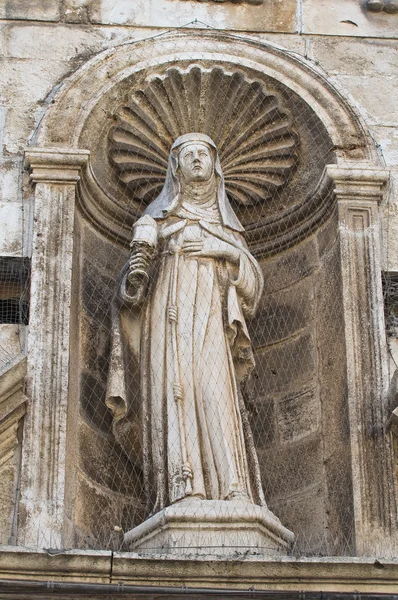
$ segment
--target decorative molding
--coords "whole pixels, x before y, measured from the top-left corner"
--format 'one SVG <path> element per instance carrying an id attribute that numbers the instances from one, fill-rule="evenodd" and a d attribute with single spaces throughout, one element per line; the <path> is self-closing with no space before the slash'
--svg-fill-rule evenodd
<path id="1" fill-rule="evenodd" d="M 222 66 L 214 66 L 210 70 L 194 64 L 185 69 L 170 66 L 163 74 L 151 75 L 131 93 L 128 105 L 121 105 L 116 112 L 117 124 L 110 132 L 109 154 L 112 161 L 120 173 L 121 180 L 130 188 L 135 198 L 148 203 L 158 195 L 164 184 L 169 151 L 173 141 L 183 134 L 197 131 L 211 136 L 217 146 L 224 175 L 227 192 L 231 198 L 244 205 L 268 202 L 286 181 L 297 166 L 298 136 L 294 131 L 292 114 L 283 104 L 279 94 L 268 91 L 263 82 L 251 79 L 241 70 L 229 71 Z"/>
<path id="2" fill-rule="evenodd" d="M 81 150 L 39 149 L 30 149 L 26 154 L 26 160 L 32 171 L 31 179 L 35 187 L 34 229 L 33 240 L 30 317 L 28 344 L 27 392 L 30 402 L 25 421 L 21 482 L 20 521 L 19 542 L 29 546 L 59 548 L 63 546 L 66 424 L 69 386 L 69 339 L 73 241 L 75 209 L 75 187 L 79 177 L 80 170 L 88 160 L 89 153 Z"/>
<path id="3" fill-rule="evenodd" d="M 388 377 L 387 368 L 387 352 L 384 322 L 380 259 L 379 218 L 379 206 L 390 174 L 387 170 L 347 165 L 339 168 L 328 167 L 327 172 L 333 183 L 338 205 L 343 299 L 346 347 L 349 422 L 350 428 L 356 551 L 358 556 L 378 553 L 382 549 L 385 556 L 396 553 L 397 537 L 397 510 L 394 492 L 393 457 L 390 435 L 387 431 L 389 415 L 387 396 Z"/>
<path id="4" fill-rule="evenodd" d="M 94 108 L 105 95 L 118 87 L 120 83 L 142 75 L 146 70 L 177 63 L 181 61 L 193 63 L 198 62 L 206 66 L 222 63 L 226 68 L 237 64 L 242 71 L 249 70 L 257 77 L 269 76 L 303 98 L 314 113 L 318 115 L 342 158 L 350 159 L 354 150 L 356 157 L 378 159 L 372 138 L 365 134 L 366 130 L 359 117 L 348 103 L 316 67 L 299 56 L 275 45 L 250 38 L 211 31 L 189 31 L 167 32 L 166 34 L 140 42 L 122 45 L 105 51 L 94 57 L 65 81 L 47 111 L 37 132 L 36 140 L 37 146 L 48 147 L 60 144 L 64 147 L 86 147 L 84 136 L 88 119 Z"/>
<path id="5" fill-rule="evenodd" d="M 327 176 L 333 181 L 334 191 L 338 199 L 357 200 L 370 200 L 374 202 L 380 203 L 384 196 L 387 183 L 389 179 L 389 171 L 383 168 L 379 168 L 365 163 L 364 164 L 355 162 L 349 164 L 349 162 L 340 166 L 332 165 L 327 165 Z"/>
<path id="6" fill-rule="evenodd" d="M 26 370 L 26 357 L 20 356 L 11 363 L 0 374 L 0 518 L 1 530 L 0 543 L 7 544 L 12 539 L 13 531 L 13 524 L 16 517 L 17 503 L 17 484 L 19 476 L 19 438 L 18 433 L 21 421 L 25 413 L 27 398 L 24 394 L 24 390 Z"/>
<path id="7" fill-rule="evenodd" d="M 44 551 L 30 551 L 24 548 L 13 547 L 0 549 L 0 574 L 3 595 L 7 580 L 33 582 L 40 581 L 51 587 L 51 582 L 97 583 L 101 584 L 114 583 L 137 586 L 154 587 L 151 596 L 160 594 L 156 588 L 166 586 L 183 588 L 187 594 L 190 588 L 247 589 L 281 591 L 295 591 L 297 598 L 300 590 L 320 592 L 382 593 L 396 594 L 398 583 L 398 564 L 396 560 L 367 558 L 329 557 L 300 558 L 286 557 L 281 560 L 218 560 L 210 561 L 201 559 L 177 558 L 138 558 L 131 553 L 86 550 L 75 550 L 52 553 Z M 65 599 L 71 598 L 71 591 L 66 589 L 64 595 L 58 589 L 55 597 Z M 25 590 L 21 597 L 29 596 Z M 112 592 L 104 593 L 108 597 Z"/>
<path id="8" fill-rule="evenodd" d="M 83 150 L 71 150 L 59 148 L 30 148 L 25 151 L 25 158 L 26 164 L 30 169 L 30 182 L 35 183 L 43 182 L 50 183 L 75 183 L 79 181 L 81 168 L 87 163 L 89 155 L 89 151 Z"/>
<path id="9" fill-rule="evenodd" d="M 367 9 L 372 12 L 378 13 L 383 11 L 387 13 L 392 14 L 398 13 L 398 0 L 368 0 L 366 4 Z"/>

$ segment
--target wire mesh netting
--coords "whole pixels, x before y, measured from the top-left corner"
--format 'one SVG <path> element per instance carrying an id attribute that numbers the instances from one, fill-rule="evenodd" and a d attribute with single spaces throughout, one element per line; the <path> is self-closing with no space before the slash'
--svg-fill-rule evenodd
<path id="1" fill-rule="evenodd" d="M 134 548 L 143 554 L 220 555 L 232 558 L 276 552 L 313 555 L 351 555 L 355 550 L 343 311 L 337 216 L 332 191 L 321 179 L 325 166 L 335 162 L 334 146 L 321 120 L 297 94 L 272 77 L 232 63 L 228 57 L 209 58 L 204 40 L 197 39 L 197 50 L 174 55 L 173 61 L 152 58 L 148 65 L 145 39 L 135 45 L 143 65 L 98 101 L 78 144 L 91 150 L 91 166 L 79 185 L 75 269 L 79 274 L 79 293 L 74 295 L 72 310 L 76 316 L 78 339 L 71 350 L 73 367 L 79 372 L 79 412 L 73 425 L 78 441 L 69 499 L 75 536 L 74 547 L 109 548 Z M 147 522 L 167 507 L 175 528 L 172 538 L 156 537 Z M 253 61 L 262 48 L 252 45 Z M 165 52 L 170 50 L 167 34 L 163 35 Z"/>
<path id="2" fill-rule="evenodd" d="M 29 259 L 14 257 L 0 257 L 0 264 L 0 370 L 4 370 L 24 349 L 24 341 L 21 326 L 28 324 L 29 310 L 29 282 L 30 266 Z"/>
<path id="3" fill-rule="evenodd" d="M 238 522 L 265 504 L 295 536 L 294 544 L 271 517 L 271 531 L 285 536 L 280 551 L 314 554 L 351 554 L 353 519 L 351 502 L 350 455 L 347 427 L 344 342 L 336 217 L 329 189 L 320 189 L 319 182 L 325 165 L 334 162 L 333 146 L 321 121 L 297 95 L 277 81 L 224 62 L 209 62 L 204 41 L 202 56 L 176 58 L 172 65 L 160 61 L 137 73 L 104 100 L 99 109 L 109 115 L 98 136 L 92 163 L 94 179 L 125 212 L 124 224 L 119 213 L 106 231 L 96 231 L 85 222 L 85 188 L 80 187 L 82 218 L 80 335 L 82 356 L 80 441 L 76 529 L 76 544 L 102 548 L 121 544 L 123 534 L 133 529 L 134 539 L 143 534 L 134 528 L 169 505 L 193 522 L 199 533 L 181 533 L 178 545 L 182 554 L 224 553 L 229 544 L 233 553 L 267 553 L 267 541 L 253 531 L 240 538 L 229 531 L 228 522 Z M 218 518 L 225 528 L 205 534 L 199 516 L 203 501 L 217 501 Z M 141 552 L 171 552 L 169 545 L 148 535 L 141 543 Z M 132 245 L 120 244 L 120 227 L 130 227 L 148 207 L 147 216 L 131 232 Z M 182 171 L 185 162 L 194 161 L 199 175 L 190 181 Z M 170 154 L 176 139 L 194 132 L 210 136 L 214 146 L 202 136 L 183 138 Z M 207 179 L 201 174 L 209 159 L 211 166 Z"/>

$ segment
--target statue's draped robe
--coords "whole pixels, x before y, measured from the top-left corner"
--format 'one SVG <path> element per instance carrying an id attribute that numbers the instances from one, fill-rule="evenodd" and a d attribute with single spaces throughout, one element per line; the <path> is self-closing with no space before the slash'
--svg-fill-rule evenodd
<path id="1" fill-rule="evenodd" d="M 132 389 L 127 382 L 134 358 L 138 358 L 142 404 L 141 410 L 143 462 L 147 497 L 152 513 L 191 494 L 204 499 L 229 500 L 239 498 L 265 506 L 257 458 L 239 387 L 255 365 L 245 318 L 254 312 L 262 291 L 263 282 L 260 267 L 247 249 L 240 233 L 222 222 L 216 194 L 200 206 L 181 201 L 164 219 L 156 215 L 158 254 L 150 273 L 150 283 L 142 310 L 130 309 L 118 300 L 114 311 L 110 373 L 108 382 L 107 403 L 113 412 L 116 433 L 122 429 L 123 422 L 134 419 L 131 408 Z M 183 249 L 184 243 L 202 240 L 210 236 L 219 242 L 227 242 L 238 250 L 239 260 L 236 265 L 222 259 L 195 256 Z M 191 476 L 187 482 L 187 466 Z"/>

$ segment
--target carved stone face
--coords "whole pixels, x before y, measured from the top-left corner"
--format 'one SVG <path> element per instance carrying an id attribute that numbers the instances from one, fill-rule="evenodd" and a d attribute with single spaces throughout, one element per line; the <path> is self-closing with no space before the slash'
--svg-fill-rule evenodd
<path id="1" fill-rule="evenodd" d="M 183 178 L 187 183 L 195 181 L 201 182 L 209 180 L 213 173 L 214 169 L 214 163 L 213 154 L 210 148 L 205 143 L 197 142 L 191 142 L 182 146 L 178 156 L 179 170 Z"/>

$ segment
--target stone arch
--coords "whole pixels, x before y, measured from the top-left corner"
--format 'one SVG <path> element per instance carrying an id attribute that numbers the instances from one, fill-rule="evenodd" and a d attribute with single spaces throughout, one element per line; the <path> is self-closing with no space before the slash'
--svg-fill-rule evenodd
<path id="1" fill-rule="evenodd" d="M 285 50 L 273 44 L 237 35 L 205 31 L 179 31 L 169 33 L 145 40 L 125 44 L 100 53 L 77 70 L 60 88 L 32 140 L 32 145 L 47 147 L 78 147 L 81 134 L 88 116 L 100 98 L 107 92 L 133 73 L 154 65 L 173 63 L 178 59 L 188 58 L 192 62 L 209 59 L 213 62 L 229 62 L 273 77 L 301 96 L 322 121 L 338 151 L 339 158 L 343 160 L 377 160 L 374 145 L 359 116 L 353 108 L 320 70 L 297 54 Z"/>

